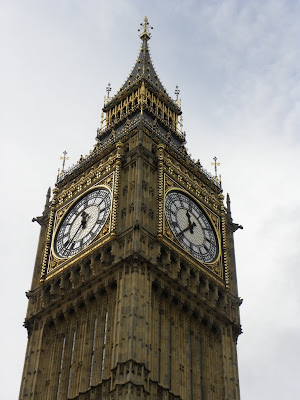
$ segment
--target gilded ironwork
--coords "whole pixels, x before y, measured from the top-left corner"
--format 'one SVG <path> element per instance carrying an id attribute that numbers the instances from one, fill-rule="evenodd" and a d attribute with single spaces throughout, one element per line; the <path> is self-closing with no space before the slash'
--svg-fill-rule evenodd
<path id="1" fill-rule="evenodd" d="M 73 203 L 63 217 L 63 221 L 59 224 L 55 234 L 54 235 L 52 249 L 57 256 L 62 259 L 70 257 L 80 252 L 92 242 L 104 226 L 109 214 L 111 210 L 112 197 L 111 193 L 107 187 L 97 186 L 87 192 Z"/>
<path id="2" fill-rule="evenodd" d="M 189 259 L 192 264 L 197 268 L 203 268 L 213 274 L 211 277 L 214 278 L 214 275 L 222 280 L 223 284 L 228 283 L 228 279 L 226 280 L 226 276 L 227 271 L 223 267 L 223 251 L 219 250 L 219 256 L 216 261 L 211 263 L 207 263 L 202 261 L 196 260 L 194 256 L 191 257 L 190 254 L 185 251 L 180 249 L 178 245 L 176 245 L 177 241 L 177 238 L 170 228 L 166 217 L 164 213 L 163 220 L 163 234 L 161 238 L 162 241 L 164 237 L 168 237 L 169 241 L 167 243 L 178 253 L 184 258 Z M 221 227 L 222 223 L 222 219 L 213 212 L 202 203 L 202 207 L 205 207 L 205 210 L 210 219 L 213 224 L 219 243 L 223 243 L 224 239 L 222 237 L 222 231 Z M 179 190 L 186 193 L 190 195 L 184 188 L 183 186 L 179 186 L 176 182 L 172 181 L 165 173 L 164 180 L 169 183 L 168 190 L 164 192 L 163 202 L 165 202 L 165 197 L 167 193 L 173 190 Z"/>
<path id="3" fill-rule="evenodd" d="M 54 233 L 60 225 L 64 217 L 70 209 L 72 209 L 74 203 L 78 197 L 74 198 L 74 192 L 68 188 L 64 192 L 68 199 L 67 203 L 65 197 L 59 196 L 57 198 L 58 192 L 57 187 L 54 191 L 55 198 L 52 202 L 53 207 L 50 214 L 50 219 L 44 253 L 41 279 L 45 279 L 54 269 L 68 267 L 69 263 L 73 263 L 85 255 L 87 251 L 80 251 L 79 255 L 71 260 L 64 260 L 61 256 L 57 257 L 54 250 L 53 243 L 56 233 Z M 117 206 L 116 202 L 113 202 L 109 217 L 102 226 L 101 230 L 97 235 L 97 239 L 92 242 L 91 246 L 96 247 L 103 242 L 104 239 L 107 240 L 107 236 L 111 230 L 111 224 L 114 217 L 115 219 Z M 110 164 L 106 163 L 104 166 L 105 171 L 110 173 L 96 183 L 95 182 L 91 189 L 98 187 L 107 187 L 113 194 L 114 192 L 115 171 L 110 172 Z M 82 192 L 83 186 L 88 186 L 91 182 L 90 178 L 84 177 L 83 185 L 75 186 L 76 185 L 71 185 L 75 192 Z M 93 171 L 93 176 L 97 176 L 97 172 Z M 58 204 L 56 210 L 56 201 L 58 198 Z M 100 174 L 98 178 L 102 175 Z"/>

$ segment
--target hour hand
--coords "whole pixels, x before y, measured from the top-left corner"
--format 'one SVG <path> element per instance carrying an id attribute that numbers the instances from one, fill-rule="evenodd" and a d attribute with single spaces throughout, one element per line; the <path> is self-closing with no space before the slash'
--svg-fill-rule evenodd
<path id="1" fill-rule="evenodd" d="M 187 209 L 186 214 L 186 215 L 188 219 L 188 225 L 189 223 L 188 227 L 190 231 L 190 233 L 193 233 L 193 229 L 196 225 L 194 221 L 193 220 L 193 224 L 191 221 L 191 217 L 189 212 Z"/>
<path id="2" fill-rule="evenodd" d="M 81 226 L 84 230 L 86 227 L 87 220 L 89 216 L 84 210 L 81 215 Z"/>
<path id="3" fill-rule="evenodd" d="M 194 221 L 193 223 L 189 225 L 190 233 L 194 234 L 193 233 L 193 229 L 196 225 L 196 224 Z"/>
<path id="4" fill-rule="evenodd" d="M 181 235 L 188 230 L 189 230 L 189 227 L 188 227 L 184 229 L 177 234 L 177 236 L 180 236 Z"/>
<path id="5" fill-rule="evenodd" d="M 180 231 L 177 235 L 178 236 L 182 235 L 184 233 L 189 230 L 191 231 L 191 226 L 189 225 L 188 227 Z M 193 233 L 192 231 L 191 233 Z"/>

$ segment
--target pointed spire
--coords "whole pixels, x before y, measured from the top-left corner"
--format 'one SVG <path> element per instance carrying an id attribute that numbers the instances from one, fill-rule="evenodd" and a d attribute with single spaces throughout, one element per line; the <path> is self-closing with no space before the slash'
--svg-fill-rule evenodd
<path id="1" fill-rule="evenodd" d="M 123 94 L 127 95 L 129 91 L 133 90 L 140 84 L 141 80 L 144 80 L 146 85 L 152 86 L 154 90 L 161 93 L 160 94 L 167 100 L 170 106 L 171 104 L 177 108 L 177 112 L 181 114 L 180 106 L 168 95 L 155 70 L 151 59 L 148 44 L 148 42 L 151 37 L 150 29 L 154 29 L 149 24 L 147 16 L 145 17 L 140 29 L 138 30 L 141 32 L 140 37 L 142 41 L 140 51 L 136 62 L 129 76 L 116 95 L 106 101 L 103 109 L 105 112 L 117 102 L 119 101 Z"/>
<path id="2" fill-rule="evenodd" d="M 228 192 L 227 194 L 226 201 L 227 211 L 230 215 L 231 212 L 231 205 L 230 196 Z"/>
<path id="3" fill-rule="evenodd" d="M 51 193 L 51 187 L 49 187 L 47 191 L 46 198 L 45 209 L 48 209 L 49 208 Z"/>
<path id="4" fill-rule="evenodd" d="M 142 77 L 149 81 L 162 92 L 166 94 L 166 91 L 159 79 L 152 62 L 148 45 L 148 41 L 151 37 L 150 29 L 154 29 L 149 26 L 148 18 L 146 16 L 144 19 L 144 23 L 139 24 L 143 27 L 143 32 L 139 35 L 142 41 L 139 55 L 135 65 L 132 70 L 128 78 L 124 84 L 121 88 L 120 92 L 124 90 L 129 88 L 131 85 Z"/>
<path id="5" fill-rule="evenodd" d="M 51 188 L 49 187 L 47 191 L 46 198 L 46 200 L 43 213 L 42 212 L 42 216 L 37 216 L 39 217 L 32 218 L 32 222 L 38 222 L 41 226 L 48 216 L 50 206 Z"/>

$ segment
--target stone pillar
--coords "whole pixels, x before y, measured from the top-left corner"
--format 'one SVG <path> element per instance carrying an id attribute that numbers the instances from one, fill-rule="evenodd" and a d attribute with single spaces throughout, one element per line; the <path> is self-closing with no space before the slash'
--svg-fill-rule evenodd
<path id="1" fill-rule="evenodd" d="M 151 283 L 148 278 L 147 267 L 138 256 L 137 256 L 128 261 L 124 266 L 120 277 L 116 308 L 116 320 L 114 336 L 114 346 L 113 357 L 114 363 L 111 390 L 115 392 L 115 399 L 134 399 L 138 396 L 145 397 L 149 389 L 148 371 L 149 357 L 150 331 L 149 321 L 150 315 Z"/>

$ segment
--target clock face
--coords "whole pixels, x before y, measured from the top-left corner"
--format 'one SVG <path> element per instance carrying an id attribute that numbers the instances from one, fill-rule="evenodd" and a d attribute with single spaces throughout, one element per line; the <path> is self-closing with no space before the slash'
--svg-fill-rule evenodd
<path id="1" fill-rule="evenodd" d="M 90 244 L 103 227 L 109 215 L 111 207 L 111 194 L 109 190 L 105 188 L 99 187 L 89 192 L 79 199 L 71 208 L 64 217 L 57 230 L 54 240 L 54 249 L 56 254 L 63 259 L 74 255 L 78 253 L 84 248 Z"/>
<path id="2" fill-rule="evenodd" d="M 218 243 L 216 235 L 211 223 L 205 213 L 199 205 L 187 195 L 180 191 L 173 190 L 166 195 L 165 204 L 165 209 L 167 220 L 174 235 L 183 248 L 184 248 L 194 257 L 201 261 L 209 263 L 214 262 L 218 256 Z"/>

